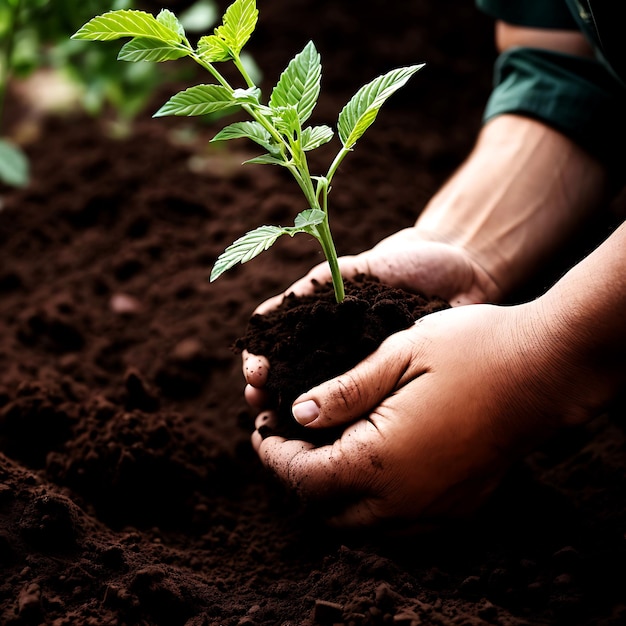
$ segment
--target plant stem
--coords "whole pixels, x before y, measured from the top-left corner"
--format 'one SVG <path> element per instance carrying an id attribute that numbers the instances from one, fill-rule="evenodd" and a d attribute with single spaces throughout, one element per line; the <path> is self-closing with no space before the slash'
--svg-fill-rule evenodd
<path id="1" fill-rule="evenodd" d="M 331 234 L 327 215 L 325 220 L 317 227 L 319 234 L 319 240 L 330 268 L 332 280 L 336 301 L 339 303 L 343 302 L 345 295 L 344 285 L 338 262 L 337 254 Z"/>
<path id="2" fill-rule="evenodd" d="M 189 50 L 191 58 L 202 67 L 211 73 L 212 76 L 223 86 L 233 91 L 232 88 L 228 82 L 215 67 L 212 63 L 205 62 L 189 45 Z"/>
<path id="3" fill-rule="evenodd" d="M 340 164 L 347 155 L 351 150 L 344 146 L 339 152 L 336 156 L 331 165 L 326 176 L 328 183 L 330 183 Z"/>
<path id="4" fill-rule="evenodd" d="M 249 75 L 241 61 L 239 55 L 233 55 L 233 61 L 238 70 L 244 79 L 248 87 L 254 87 L 256 86 L 254 82 Z"/>

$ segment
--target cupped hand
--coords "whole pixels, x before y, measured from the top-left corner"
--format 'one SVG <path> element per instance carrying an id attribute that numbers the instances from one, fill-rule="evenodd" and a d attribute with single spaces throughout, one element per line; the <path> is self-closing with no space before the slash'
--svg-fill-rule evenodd
<path id="1" fill-rule="evenodd" d="M 360 274 L 376 277 L 386 284 L 412 292 L 441 297 L 455 306 L 463 304 L 499 301 L 501 296 L 499 288 L 484 269 L 474 261 L 469 253 L 460 247 L 428 238 L 414 226 L 399 231 L 384 239 L 371 249 L 357 255 L 340 257 L 339 262 L 342 275 L 348 279 Z M 313 281 L 320 283 L 332 280 L 328 264 L 324 262 L 315 267 L 281 294 L 262 303 L 255 312 L 261 314 L 277 306 L 287 292 L 301 295 L 313 292 Z"/>
<path id="2" fill-rule="evenodd" d="M 544 315 L 540 300 L 528 304 L 510 307 L 479 305 L 454 308 L 424 317 L 411 328 L 389 337 L 375 353 L 346 373 L 309 391 L 295 401 L 293 411 L 296 420 L 312 429 L 346 425 L 341 437 L 330 445 L 317 447 L 309 442 L 273 436 L 263 438 L 257 429 L 251 440 L 263 463 L 291 488 L 323 510 L 335 525 L 412 524 L 428 525 L 473 512 L 497 486 L 511 464 L 564 424 L 579 422 L 593 413 L 584 396 L 586 375 L 583 368 L 576 369 Z M 257 417 L 257 428 L 272 422 L 273 414 L 266 412 Z"/>
<path id="3" fill-rule="evenodd" d="M 485 271 L 462 248 L 438 241 L 431 240 L 414 228 L 406 228 L 384 239 L 373 248 L 357 255 L 340 257 L 339 262 L 343 278 L 350 278 L 360 274 L 375 276 L 383 282 L 395 287 L 430 296 L 439 296 L 455 306 L 466 304 L 499 301 L 501 293 L 499 288 Z M 253 355 L 243 352 L 243 372 L 247 385 L 245 391 L 246 400 L 253 408 L 264 408 L 266 399 L 263 389 L 267 376 L 269 364 L 263 356 Z M 254 312 L 262 315 L 278 305 L 287 293 L 302 295 L 314 292 L 314 281 L 322 284 L 332 279 L 327 262 L 314 267 L 311 271 L 281 294 L 265 301 Z"/>

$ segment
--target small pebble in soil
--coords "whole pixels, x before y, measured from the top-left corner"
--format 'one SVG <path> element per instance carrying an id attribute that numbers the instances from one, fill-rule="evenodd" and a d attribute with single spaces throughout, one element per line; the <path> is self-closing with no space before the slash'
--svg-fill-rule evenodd
<path id="1" fill-rule="evenodd" d="M 41 595 L 41 590 L 39 585 L 35 583 L 29 583 L 20 593 L 18 599 L 18 615 L 27 623 L 38 623 L 42 616 Z"/>
<path id="2" fill-rule="evenodd" d="M 138 313 L 142 307 L 140 301 L 136 298 L 130 295 L 123 293 L 116 293 L 110 298 L 109 305 L 110 310 L 115 313 L 121 315 L 132 315 Z"/>
<path id="3" fill-rule="evenodd" d="M 331 624 L 338 622 L 342 619 L 343 611 L 343 606 L 337 603 L 318 599 L 315 603 L 313 618 L 315 623 L 320 625 Z"/>

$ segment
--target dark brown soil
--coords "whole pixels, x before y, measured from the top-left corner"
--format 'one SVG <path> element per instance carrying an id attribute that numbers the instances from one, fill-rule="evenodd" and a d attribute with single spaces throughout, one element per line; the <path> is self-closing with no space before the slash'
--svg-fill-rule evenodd
<path id="1" fill-rule="evenodd" d="M 21 191 L 2 190 L 0 229 L 0 624 L 200 626 L 481 624 L 616 625 L 626 622 L 626 438 L 623 407 L 583 428 L 564 435 L 524 460 L 476 520 L 429 535 L 395 542 L 376 535 L 330 532 L 265 473 L 249 444 L 252 417 L 244 403 L 240 358 L 230 350 L 257 304 L 286 287 L 320 259 L 317 245 L 304 237 L 278 242 L 276 249 L 208 284 L 209 267 L 228 243 L 259 223 L 288 224 L 303 207 L 296 188 L 279 168 L 239 165 L 255 151 L 245 142 L 207 148 L 216 126 L 182 120 L 152 120 L 147 112 L 128 140 L 107 139 L 99 123 L 85 118 L 45 119 L 27 147 L 33 166 L 33 184 Z M 270 87 L 293 54 L 312 38 L 323 54 L 323 96 L 313 122 L 334 124 L 338 111 L 360 85 L 389 68 L 425 60 L 429 65 L 392 99 L 335 179 L 333 227 L 340 254 L 354 254 L 413 221 L 420 208 L 470 149 L 489 87 L 493 57 L 491 24 L 466 1 L 422 2 L 318 3 L 310 0 L 260 1 L 261 23 L 251 47 Z"/>
<path id="2" fill-rule="evenodd" d="M 251 319 L 245 335 L 236 341 L 235 346 L 239 350 L 267 356 L 271 367 L 265 389 L 269 395 L 271 405 L 276 408 L 278 421 L 271 433 L 319 443 L 332 442 L 339 434 L 333 429 L 311 431 L 299 426 L 291 416 L 291 407 L 296 398 L 305 391 L 348 370 L 374 351 L 391 334 L 407 328 L 424 315 L 450 307 L 448 303 L 438 298 L 431 299 L 388 286 L 364 276 L 358 276 L 352 281 L 345 281 L 346 296 L 343 303 L 337 304 L 332 284 L 316 285 L 315 294 L 297 297 L 290 293 L 277 308 L 264 315 L 254 315 Z M 271 434 L 265 426 L 265 435 Z"/>

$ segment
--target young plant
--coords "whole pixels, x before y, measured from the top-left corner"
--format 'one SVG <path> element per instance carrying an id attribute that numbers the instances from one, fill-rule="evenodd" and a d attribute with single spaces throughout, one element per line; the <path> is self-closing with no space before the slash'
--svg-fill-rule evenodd
<path id="1" fill-rule="evenodd" d="M 340 112 L 337 128 L 341 146 L 325 174 L 316 176 L 310 174 L 306 153 L 332 140 L 333 130 L 326 125 L 306 126 L 319 97 L 321 77 L 320 55 L 311 41 L 291 60 L 274 87 L 266 104 L 261 102 L 261 92 L 250 76 L 241 60 L 242 50 L 256 28 L 258 16 L 256 0 L 234 0 L 212 34 L 201 37 L 196 47 L 191 45 L 179 20 L 171 11 L 164 9 L 156 16 L 140 11 L 130 10 L 112 11 L 93 18 L 74 34 L 73 39 L 106 41 L 126 37 L 132 38 L 121 48 L 118 59 L 126 61 L 146 61 L 159 62 L 189 57 L 209 72 L 217 83 L 196 85 L 176 94 L 157 111 L 154 116 L 194 116 L 240 109 L 252 119 L 233 123 L 218 132 L 212 141 L 247 137 L 267 152 L 246 162 L 283 166 L 291 173 L 305 196 L 308 208 L 297 215 L 293 227 L 263 225 L 239 238 L 218 257 L 210 276 L 211 282 L 238 263 L 245 263 L 270 247 L 280 236 L 307 233 L 319 241 L 329 265 L 337 302 L 344 300 L 344 287 L 329 224 L 328 199 L 332 180 L 340 164 L 375 119 L 384 102 L 406 82 L 423 64 L 394 69 L 363 86 Z M 218 70 L 217 63 L 233 62 L 244 82 L 244 86 L 232 86 Z"/>

